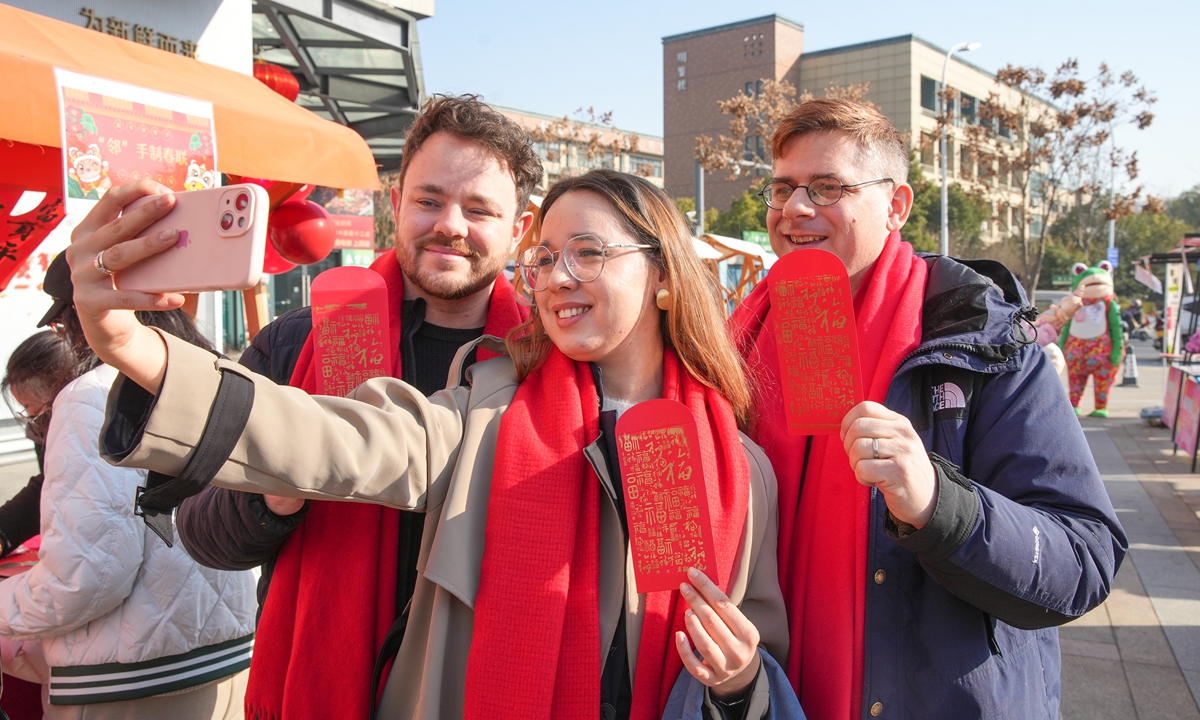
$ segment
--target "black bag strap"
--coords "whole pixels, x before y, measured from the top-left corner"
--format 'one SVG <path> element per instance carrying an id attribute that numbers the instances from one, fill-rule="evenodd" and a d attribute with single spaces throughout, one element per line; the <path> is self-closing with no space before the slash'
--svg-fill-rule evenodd
<path id="1" fill-rule="evenodd" d="M 377 720 L 379 712 L 379 692 L 384 670 L 388 662 L 396 657 L 404 637 L 411 607 L 411 599 L 398 618 L 393 623 L 386 634 L 374 667 L 372 679 L 371 696 L 372 709 L 368 720 Z"/>
<path id="2" fill-rule="evenodd" d="M 148 474 L 145 487 L 139 487 L 135 500 L 134 514 L 142 516 L 147 526 L 171 548 L 174 542 L 173 511 L 186 499 L 201 492 L 211 481 L 232 452 L 248 421 L 254 400 L 254 385 L 251 380 L 233 370 L 221 369 L 222 377 L 199 443 L 181 473 L 175 477 L 152 471 Z"/>

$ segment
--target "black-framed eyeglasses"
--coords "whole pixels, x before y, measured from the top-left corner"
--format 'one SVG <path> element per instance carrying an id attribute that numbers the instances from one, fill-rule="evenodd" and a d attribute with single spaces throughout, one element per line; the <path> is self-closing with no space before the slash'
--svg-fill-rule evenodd
<path id="1" fill-rule="evenodd" d="M 608 250 L 618 248 L 641 249 L 654 249 L 655 245 L 643 244 L 606 244 L 597 236 L 585 234 L 570 238 L 561 251 L 553 252 L 546 246 L 533 246 L 522 252 L 518 261 L 523 280 L 529 288 L 535 291 L 545 290 L 560 256 L 564 259 L 568 273 L 579 282 L 590 282 L 598 278 L 603 270 Z"/>
<path id="2" fill-rule="evenodd" d="M 844 184 L 836 178 L 826 177 L 812 180 L 808 185 L 794 186 L 782 181 L 771 182 L 757 193 L 764 201 L 769 208 L 782 210 L 796 189 L 805 189 L 812 203 L 819 206 L 832 206 L 841 200 L 846 190 L 884 182 L 896 183 L 893 178 L 884 178 L 852 184 Z"/>

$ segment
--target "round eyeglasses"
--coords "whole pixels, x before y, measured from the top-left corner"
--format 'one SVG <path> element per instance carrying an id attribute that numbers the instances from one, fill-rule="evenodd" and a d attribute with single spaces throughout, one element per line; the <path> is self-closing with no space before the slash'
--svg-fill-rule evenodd
<path id="1" fill-rule="evenodd" d="M 843 196 L 845 190 L 885 182 L 896 183 L 892 178 L 884 178 L 853 184 L 844 184 L 835 178 L 827 177 L 813 180 L 807 185 L 794 186 L 782 181 L 777 181 L 767 184 L 758 194 L 770 209 L 782 210 L 797 189 L 805 189 L 813 204 L 820 206 L 830 206 L 836 204 Z"/>
<path id="2" fill-rule="evenodd" d="M 655 246 L 646 244 L 606 244 L 599 238 L 593 235 L 579 235 L 568 240 L 561 251 L 551 252 L 547 246 L 533 246 L 522 252 L 518 262 L 523 279 L 527 286 L 535 291 L 545 290 L 560 256 L 564 259 L 568 273 L 579 282 L 590 282 L 599 277 L 603 270 L 608 250 L 616 248 L 643 249 L 654 249 Z"/>

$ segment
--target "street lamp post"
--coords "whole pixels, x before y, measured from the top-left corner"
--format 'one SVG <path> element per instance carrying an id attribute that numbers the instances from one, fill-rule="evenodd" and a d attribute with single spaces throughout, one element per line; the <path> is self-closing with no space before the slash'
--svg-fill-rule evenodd
<path id="1" fill-rule="evenodd" d="M 940 210 L 941 222 L 941 254 L 949 255 L 948 214 L 947 129 L 948 120 L 946 104 L 946 87 L 949 63 L 953 55 L 957 52 L 967 52 L 975 50 L 981 47 L 981 43 L 975 42 L 963 42 L 954 46 L 946 53 L 939 95 L 942 120 L 940 135 L 941 175 L 941 206 Z"/>

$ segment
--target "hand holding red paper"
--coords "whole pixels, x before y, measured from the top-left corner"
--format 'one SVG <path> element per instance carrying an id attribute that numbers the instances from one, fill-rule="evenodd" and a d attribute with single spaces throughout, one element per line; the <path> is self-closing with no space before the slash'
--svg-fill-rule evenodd
<path id="1" fill-rule="evenodd" d="M 681 584 L 680 590 L 689 606 L 685 619 L 686 632 L 676 632 L 676 644 L 685 668 L 717 697 L 732 697 L 746 689 L 756 676 L 761 661 L 757 650 L 760 638 L 757 628 L 725 594 L 702 572 L 693 568 L 689 573 L 687 582 Z M 702 657 L 696 657 L 693 647 Z"/>
<path id="2" fill-rule="evenodd" d="M 618 458 L 622 474 L 631 548 L 638 593 L 672 590 L 687 580 L 689 567 L 711 572 L 714 556 L 710 514 L 695 420 L 686 406 L 674 400 L 658 399 L 640 403 L 624 413 L 616 424 Z"/>
<path id="3" fill-rule="evenodd" d="M 936 473 L 920 439 L 907 418 L 877 403 L 867 401 L 857 405 L 846 415 L 841 424 L 841 437 L 853 471 L 861 484 L 876 487 L 882 492 L 889 510 L 896 519 L 920 529 L 928 523 L 936 507 L 937 489 Z"/>

